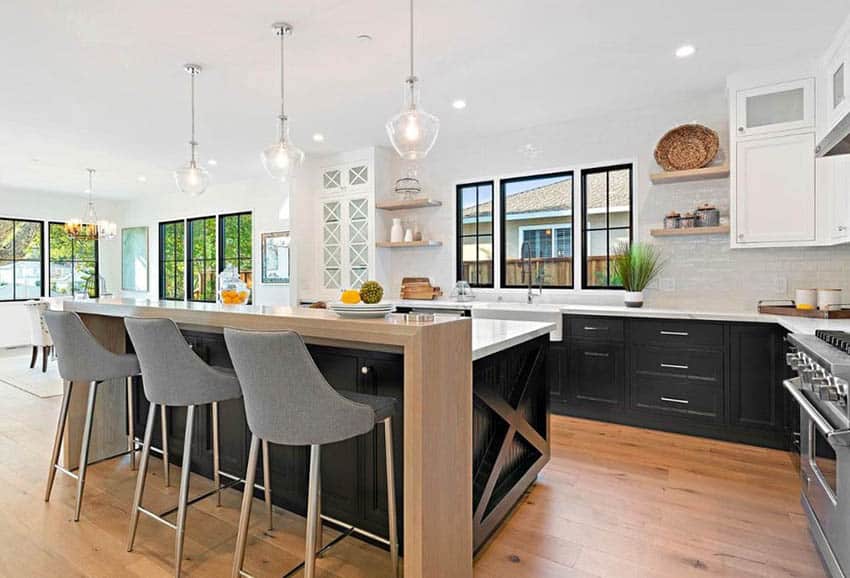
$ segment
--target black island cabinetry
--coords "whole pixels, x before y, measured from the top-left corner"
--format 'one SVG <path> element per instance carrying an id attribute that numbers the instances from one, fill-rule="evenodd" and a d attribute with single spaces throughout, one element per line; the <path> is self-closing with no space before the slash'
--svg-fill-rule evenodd
<path id="1" fill-rule="evenodd" d="M 547 334 L 473 362 L 473 505 L 473 545 L 478 551 L 510 511 L 550 457 L 549 440 L 549 395 L 546 369 L 549 341 Z M 322 513 L 376 535 L 387 536 L 386 483 L 383 427 L 359 438 L 322 447 Z M 307 345 L 317 365 L 330 384 L 336 389 L 395 397 L 403 408 L 404 384 L 404 362 L 402 354 L 313 345 Z M 273 504 L 306 516 L 308 477 L 308 448 L 270 445 L 270 465 Z M 241 399 L 219 404 L 220 452 L 222 470 L 244 478 L 250 438 Z M 208 406 L 196 410 L 191 471 L 212 479 L 212 437 L 211 412 Z M 200 357 L 213 366 L 232 367 L 221 333 L 184 331 L 184 336 Z M 400 535 L 403 531 L 403 491 L 404 421 L 401 412 L 394 420 L 395 479 Z M 168 407 L 168 443 L 171 464 L 181 464 L 186 410 Z M 136 378 L 135 431 L 143 432 L 149 405 L 145 399 L 140 378 Z M 154 428 L 152 445 L 162 447 L 159 418 Z M 162 475 L 159 469 L 151 466 L 148 475 Z M 453 435 L 452 424 L 446 424 L 445 435 Z M 261 463 L 256 478 L 262 480 Z"/>
<path id="2" fill-rule="evenodd" d="M 750 323 L 641 318 L 564 315 L 564 342 L 551 345 L 548 367 L 553 413 L 593 419 L 783 449 L 789 448 L 790 436 L 785 395 L 780 384 L 786 372 L 784 360 L 784 329 L 772 323 Z"/>

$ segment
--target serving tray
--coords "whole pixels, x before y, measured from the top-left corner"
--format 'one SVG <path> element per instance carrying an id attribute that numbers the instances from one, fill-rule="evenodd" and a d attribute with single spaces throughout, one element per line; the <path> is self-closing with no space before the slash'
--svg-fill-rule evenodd
<path id="1" fill-rule="evenodd" d="M 850 319 L 850 305 L 846 304 L 838 305 L 838 309 L 823 310 L 815 309 L 805 310 L 796 308 L 796 303 L 792 300 L 786 301 L 758 301 L 758 313 L 822 319 Z"/>

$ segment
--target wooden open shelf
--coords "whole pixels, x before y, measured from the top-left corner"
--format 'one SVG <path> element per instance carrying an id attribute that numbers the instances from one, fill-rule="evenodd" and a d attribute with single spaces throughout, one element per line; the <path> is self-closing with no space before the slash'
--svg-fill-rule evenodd
<path id="1" fill-rule="evenodd" d="M 378 209 L 390 211 L 402 210 L 441 206 L 443 204 L 439 201 L 433 200 L 426 198 L 420 198 L 418 199 L 376 202 L 376 208 Z"/>
<path id="2" fill-rule="evenodd" d="M 711 235 L 728 234 L 730 231 L 730 226 L 727 224 L 711 227 L 697 227 L 689 228 L 667 229 L 654 229 L 650 231 L 651 235 L 655 237 L 674 236 L 703 235 Z"/>
<path id="3" fill-rule="evenodd" d="M 442 245 L 442 242 L 430 240 L 432 241 L 423 241 L 401 242 L 394 243 L 387 241 L 380 241 L 376 243 L 376 247 L 389 248 L 401 248 L 424 247 L 438 247 Z"/>
<path id="4" fill-rule="evenodd" d="M 690 170 L 661 172 L 650 175 L 651 181 L 656 184 L 684 182 L 702 180 L 725 178 L 729 176 L 730 170 L 728 163 L 725 164 Z"/>

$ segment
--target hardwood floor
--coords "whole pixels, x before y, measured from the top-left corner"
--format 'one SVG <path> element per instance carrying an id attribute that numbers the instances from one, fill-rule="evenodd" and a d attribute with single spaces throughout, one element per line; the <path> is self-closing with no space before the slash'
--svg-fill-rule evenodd
<path id="1" fill-rule="evenodd" d="M 654 577 L 725 576 L 741 577 L 825 576 L 810 539 L 798 500 L 798 481 L 787 453 L 583 420 L 552 417 L 553 458 L 526 499 L 475 562 L 475 578 Z M 142 517 L 135 552 L 126 553 L 128 514 L 135 478 L 127 459 L 101 463 L 90 468 L 80 524 L 71 522 L 74 494 L 73 480 L 58 475 L 51 503 L 43 503 L 43 491 L 59 398 L 40 399 L 0 383 L 0 576 L 55 577 L 92 576 L 153 577 L 170 575 L 173 559 L 173 533 L 167 528 Z M 208 499 L 189 509 L 184 576 L 228 576 L 235 539 L 240 493 L 226 491 L 221 509 Z M 276 512 L 274 532 L 263 531 L 262 504 L 256 501 L 247 557 L 247 570 L 257 576 L 277 576 L 302 558 L 304 520 L 282 511 Z M 345 540 L 318 563 L 323 578 L 390 577 L 388 554 L 356 540 Z M 152 509 L 166 509 L 176 502 L 176 488 L 163 488 L 161 469 L 152 463 L 145 502 Z M 208 481 L 193 477 L 192 495 L 210 486 Z"/>

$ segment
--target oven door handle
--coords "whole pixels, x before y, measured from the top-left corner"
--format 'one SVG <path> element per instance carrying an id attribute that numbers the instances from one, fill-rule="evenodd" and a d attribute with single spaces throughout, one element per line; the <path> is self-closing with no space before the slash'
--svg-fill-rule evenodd
<path id="1" fill-rule="evenodd" d="M 850 446 L 850 430 L 846 429 L 836 429 L 823 417 L 817 409 L 804 394 L 800 387 L 799 378 L 783 380 L 783 385 L 818 428 L 827 438 L 832 443 L 844 446 Z"/>

